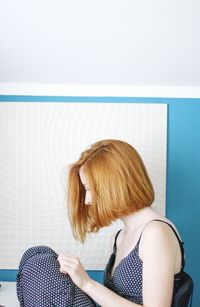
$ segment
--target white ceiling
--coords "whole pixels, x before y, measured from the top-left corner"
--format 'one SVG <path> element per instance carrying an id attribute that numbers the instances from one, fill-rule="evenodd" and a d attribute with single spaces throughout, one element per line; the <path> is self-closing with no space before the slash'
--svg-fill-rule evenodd
<path id="1" fill-rule="evenodd" d="M 29 83 L 40 83 L 94 85 L 125 85 L 148 86 L 200 86 L 200 0 L 194 0 L 83 0 L 0 0 L 0 82 Z"/>

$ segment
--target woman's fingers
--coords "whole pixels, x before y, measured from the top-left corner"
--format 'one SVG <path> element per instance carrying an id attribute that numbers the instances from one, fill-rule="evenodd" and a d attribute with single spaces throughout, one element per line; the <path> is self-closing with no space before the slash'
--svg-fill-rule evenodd
<path id="1" fill-rule="evenodd" d="M 75 257 L 64 253 L 60 253 L 62 254 L 59 254 L 58 259 L 58 261 L 67 261 L 75 263 L 79 263 L 80 262 L 78 257 Z"/>
<path id="2" fill-rule="evenodd" d="M 60 265 L 60 272 L 64 273 L 65 274 L 69 274 L 69 275 L 76 285 L 81 288 L 88 282 L 89 278 L 88 274 L 87 273 L 81 263 L 79 259 L 79 258 L 69 255 L 65 253 L 60 253 L 57 259 Z"/>
<path id="3" fill-rule="evenodd" d="M 64 273 L 68 273 L 76 271 L 78 271 L 80 267 L 80 262 L 79 258 L 75 257 L 65 254 L 61 254 L 58 256 L 58 260 L 60 265 L 60 271 Z"/>

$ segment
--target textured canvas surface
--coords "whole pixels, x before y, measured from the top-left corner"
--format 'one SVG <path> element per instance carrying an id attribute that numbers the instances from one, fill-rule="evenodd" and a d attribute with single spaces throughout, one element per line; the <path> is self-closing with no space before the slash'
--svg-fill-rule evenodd
<path id="1" fill-rule="evenodd" d="M 0 269 L 11 269 L 16 268 L 23 252 L 29 247 L 35 245 L 47 245 L 59 252 L 63 250 L 80 257 L 86 269 L 99 270 L 104 268 L 107 258 L 111 250 L 110 239 L 117 229 L 121 227 L 120 221 L 103 229 L 98 233 L 90 236 L 84 245 L 76 243 L 73 238 L 67 216 L 66 191 L 65 189 L 68 165 L 78 159 L 81 152 L 95 141 L 106 138 L 115 138 L 124 140 L 132 144 L 140 153 L 146 165 L 155 189 L 156 195 L 154 206 L 164 214 L 165 208 L 166 156 L 167 114 L 167 106 L 163 104 L 99 103 L 6 103 L 0 102 L 0 109 L 0 240 Z"/>

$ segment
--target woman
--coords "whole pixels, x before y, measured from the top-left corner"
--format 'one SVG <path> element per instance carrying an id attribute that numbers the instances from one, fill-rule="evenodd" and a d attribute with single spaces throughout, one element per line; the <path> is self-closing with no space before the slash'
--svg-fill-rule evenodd
<path id="1" fill-rule="evenodd" d="M 119 218 L 125 226 L 116 235 L 113 244 L 113 252 L 109 260 L 104 273 L 104 285 L 100 284 L 89 277 L 78 258 L 70 256 L 64 253 L 54 256 L 56 260 L 52 263 L 47 263 L 47 258 L 43 257 L 38 266 L 38 254 L 48 254 L 48 248 L 42 247 L 28 250 L 22 259 L 18 276 L 18 296 L 24 303 L 24 297 L 28 297 L 30 306 L 29 290 L 24 290 L 26 282 L 33 283 L 36 277 L 42 275 L 43 280 L 37 282 L 41 284 L 39 293 L 42 293 L 43 281 L 47 275 L 56 275 L 52 278 L 48 277 L 48 286 L 52 285 L 52 279 L 56 282 L 49 291 L 62 286 L 66 289 L 66 285 L 62 284 L 63 280 L 68 280 L 68 287 L 74 285 L 73 290 L 67 289 L 68 302 L 73 297 L 72 306 L 95 306 L 94 302 L 103 307 L 114 307 L 118 306 L 133 307 L 141 306 L 150 307 L 170 307 L 172 303 L 172 298 L 175 278 L 183 268 L 182 247 L 179 237 L 172 223 L 151 208 L 154 198 L 154 191 L 141 157 L 133 147 L 125 142 L 117 140 L 102 140 L 92 145 L 90 149 L 83 152 L 79 160 L 71 166 L 69 174 L 69 214 L 74 236 L 78 240 L 84 243 L 87 233 L 96 232 L 101 228 L 109 225 Z M 43 302 L 46 299 L 46 304 L 38 303 L 32 306 L 70 306 L 69 302 L 65 305 L 49 301 L 42 295 Z M 42 274 L 34 274 L 36 267 L 45 270 Z M 30 274 L 34 275 L 32 282 L 30 280 Z M 31 256 L 35 260 L 30 263 Z M 61 290 L 61 295 L 65 296 Z"/>

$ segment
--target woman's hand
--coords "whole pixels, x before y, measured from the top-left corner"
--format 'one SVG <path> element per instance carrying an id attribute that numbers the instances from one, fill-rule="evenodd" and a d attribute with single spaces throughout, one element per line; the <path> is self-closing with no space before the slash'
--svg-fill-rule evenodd
<path id="1" fill-rule="evenodd" d="M 84 291 L 84 288 L 86 288 L 88 283 L 91 281 L 90 277 L 84 269 L 79 259 L 79 258 L 71 256 L 66 253 L 63 252 L 59 254 L 58 259 L 57 259 L 60 265 L 60 271 L 65 274 L 69 274 L 69 275 L 73 281 L 78 287 Z"/>

